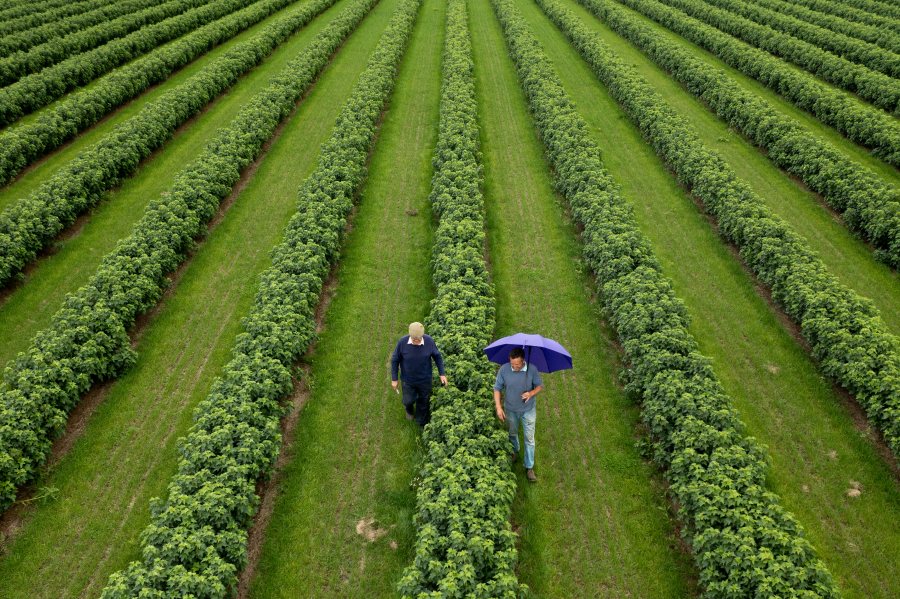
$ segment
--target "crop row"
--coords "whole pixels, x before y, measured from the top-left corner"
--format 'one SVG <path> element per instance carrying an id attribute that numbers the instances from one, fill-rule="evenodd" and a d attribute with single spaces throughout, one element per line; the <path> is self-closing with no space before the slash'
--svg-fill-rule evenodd
<path id="1" fill-rule="evenodd" d="M 900 57 L 892 52 L 857 39 L 846 36 L 754 4 L 735 0 L 703 0 L 709 4 L 720 7 L 732 13 L 746 17 L 755 22 L 779 31 L 871 69 L 893 77 L 900 75 Z"/>
<path id="2" fill-rule="evenodd" d="M 317 14 L 332 5 L 336 0 L 313 0 L 264 28 L 259 34 L 229 50 L 189 79 L 146 106 L 137 114 L 120 125 L 57 172 L 29 196 L 0 213 L 0 285 L 8 282 L 68 225 L 100 199 L 106 191 L 136 170 L 140 162 L 169 140 L 175 130 L 269 55 L 273 49 L 307 23 Z M 283 4 L 294 0 L 275 0 L 275 4 Z"/>
<path id="3" fill-rule="evenodd" d="M 853 141 L 873 149 L 873 153 L 894 166 L 900 167 L 900 126 L 896 119 L 883 111 L 859 102 L 846 93 L 821 82 L 813 76 L 793 68 L 764 51 L 759 50 L 656 0 L 619 0 L 619 1 L 712 53 L 729 65 L 762 83 L 801 109 L 809 112 Z"/>
<path id="4" fill-rule="evenodd" d="M 900 340 L 888 333 L 873 304 L 838 282 L 803 238 L 777 217 L 719 155 L 706 148 L 687 123 L 648 82 L 620 59 L 595 35 L 569 12 L 550 0 L 538 0 L 545 11 L 567 36 L 601 81 L 641 131 L 645 138 L 678 178 L 717 220 L 720 233 L 737 246 L 746 264 L 772 292 L 772 297 L 799 327 L 823 373 L 853 394 L 865 409 L 872 424 L 883 433 L 895 455 L 900 455 Z"/>
<path id="5" fill-rule="evenodd" d="M 202 5 L 207 4 L 208 0 L 171 0 L 161 5 L 146 8 L 147 2 L 143 2 L 144 7 L 133 7 L 131 12 L 112 20 L 106 21 L 82 31 L 63 36 L 62 34 L 27 51 L 18 52 L 0 60 L 0 86 L 6 86 L 29 74 L 38 72 L 49 66 L 101 45 L 113 39 L 121 37 L 145 26 L 161 21 Z M 155 0 L 150 0 L 150 4 L 156 4 Z"/>
<path id="6" fill-rule="evenodd" d="M 895 114 L 900 114 L 900 87 L 894 79 L 882 73 L 874 71 L 826 51 L 816 46 L 724 10 L 711 6 L 700 0 L 664 0 L 665 4 L 676 7 L 684 12 L 748 43 L 791 62 L 833 84 L 856 94 L 883 109 Z"/>
<path id="7" fill-rule="evenodd" d="M 753 0 L 756 4 L 797 18 L 809 23 L 864 41 L 869 42 L 895 53 L 900 53 L 900 40 L 897 36 L 897 32 L 890 30 L 882 30 L 877 27 L 863 23 L 856 22 L 830 14 L 815 11 L 805 7 L 782 0 Z"/>
<path id="8" fill-rule="evenodd" d="M 113 3 L 88 12 L 82 12 L 57 22 L 45 23 L 27 30 L 0 38 L 0 56 L 7 56 L 12 53 L 25 51 L 39 44 L 79 31 L 106 21 L 160 4 L 169 0 L 125 0 L 127 1 Z"/>
<path id="9" fill-rule="evenodd" d="M 0 132 L 0 185 L 5 184 L 36 159 L 51 151 L 98 121 L 111 111 L 155 84 L 163 81 L 175 71 L 216 46 L 292 3 L 297 0 L 262 0 L 202 27 L 171 43 L 165 45 L 103 77 L 87 88 L 73 92 L 39 114 L 31 123 L 18 125 Z"/>
<path id="10" fill-rule="evenodd" d="M 863 11 L 890 17 L 894 19 L 900 19 L 900 6 L 875 0 L 842 0 L 843 3 Z"/>
<path id="11" fill-rule="evenodd" d="M 434 171 L 430 199 L 437 222 L 432 253 L 433 281 L 436 293 L 428 319 L 429 329 L 442 350 L 451 385 L 436 392 L 431 422 L 423 433 L 425 456 L 417 490 L 415 561 L 405 571 L 397 589 L 403 598 L 518 597 L 522 589 L 515 575 L 517 552 L 509 521 L 515 485 L 508 463 L 509 440 L 496 425 L 490 402 L 494 371 L 480 350 L 488 344 L 495 326 L 494 296 L 484 257 L 485 243 L 480 145 L 472 54 L 465 0 L 449 0 L 443 56 L 439 132 L 433 160 Z"/>
<path id="12" fill-rule="evenodd" d="M 570 205 L 575 220 L 583 226 L 584 259 L 595 275 L 605 310 L 617 332 L 628 361 L 627 390 L 641 399 L 642 418 L 650 430 L 656 460 L 665 470 L 680 518 L 686 525 L 682 533 L 691 544 L 705 597 L 838 597 L 830 575 L 814 552 L 795 519 L 781 507 L 779 498 L 765 489 L 766 466 L 762 450 L 743 433 L 743 426 L 711 368 L 709 360 L 700 354 L 695 340 L 688 331 L 688 317 L 664 275 L 650 245 L 637 226 L 632 210 L 601 163 L 601 149 L 589 138 L 587 125 L 577 112 L 539 44 L 510 0 L 492 0 L 554 174 L 555 186 Z"/>
<path id="13" fill-rule="evenodd" d="M 106 599 L 122 597 L 153 597 L 192 596 L 200 599 L 232 595 L 237 574 L 246 565 L 247 529 L 257 508 L 256 482 L 271 471 L 280 447 L 279 419 L 283 412 L 280 400 L 291 390 L 291 366 L 307 350 L 315 336 L 315 311 L 330 265 L 336 261 L 354 197 L 366 177 L 368 152 L 374 141 L 379 118 L 393 88 L 396 71 L 415 21 L 422 0 L 403 0 L 341 113 L 329 140 L 325 143 L 315 172 L 301 185 L 297 210 L 287 226 L 283 240 L 273 251 L 273 265 L 263 272 L 253 308 L 244 321 L 245 332 L 238 337 L 230 360 L 206 397 L 196 408 L 194 424 L 180 445 L 182 455 L 165 502 L 153 500 L 151 522 L 141 535 L 142 560 L 111 576 L 102 596 Z M 355 5 L 371 5 L 374 0 L 363 0 Z"/>
<path id="14" fill-rule="evenodd" d="M 217 0 L 213 2 L 147 27 L 87 52 L 71 57 L 40 72 L 29 75 L 0 90 L 0 126 L 7 125 L 21 117 L 53 101 L 79 86 L 86 84 L 112 69 L 139 56 L 156 47 L 248 5 L 252 4 L 257 0 Z"/>
<path id="15" fill-rule="evenodd" d="M 67 17 L 79 13 L 89 11 L 108 4 L 112 0 L 85 0 L 73 3 L 69 0 L 54 0 L 46 2 L 25 2 L 19 6 L 0 12 L 0 36 L 6 35 Z"/>
<path id="16" fill-rule="evenodd" d="M 37 334 L 28 350 L 19 354 L 5 370 L 0 410 L 0 512 L 14 500 L 17 487 L 30 480 L 48 454 L 53 439 L 63 429 L 69 412 L 93 383 L 117 376 L 134 358 L 127 332 L 139 315 L 157 302 L 165 285 L 165 278 L 185 257 L 194 237 L 202 233 L 221 200 L 229 194 L 242 169 L 255 158 L 278 124 L 291 111 L 297 98 L 312 82 L 338 46 L 366 13 L 371 1 L 357 4 L 326 28 L 270 85 L 253 97 L 228 126 L 221 131 L 195 162 L 178 174 L 169 193 L 151 202 L 129 237 L 117 244 L 85 286 L 66 298 L 63 308 L 53 316 L 50 326 Z M 321 0 L 304 5 L 294 19 L 306 23 L 335 0 Z"/>
<path id="17" fill-rule="evenodd" d="M 849 159 L 828 142 L 814 134 L 792 118 L 778 113 L 767 101 L 748 91 L 689 51 L 670 41 L 610 0 L 578 0 L 591 12 L 645 53 L 706 104 L 723 120 L 741 132 L 766 151 L 767 155 L 775 164 L 800 178 L 813 190 L 821 194 L 832 207 L 843 215 L 846 224 L 874 245 L 879 258 L 896 268 L 900 266 L 900 192 L 868 169 Z M 893 156 L 900 162 L 900 142 Z"/>
<path id="18" fill-rule="evenodd" d="M 893 29 L 900 30 L 900 21 L 895 17 L 886 16 L 857 6 L 852 6 L 850 1 L 845 0 L 793 0 L 797 4 L 808 7 L 813 10 L 841 17 L 853 21 L 860 22 L 886 29 Z"/>

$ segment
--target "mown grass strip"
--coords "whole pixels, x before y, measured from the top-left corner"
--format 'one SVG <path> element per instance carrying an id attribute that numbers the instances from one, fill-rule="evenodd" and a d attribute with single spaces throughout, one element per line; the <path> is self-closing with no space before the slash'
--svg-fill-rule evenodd
<path id="1" fill-rule="evenodd" d="M 33 73 L 0 90 L 0 125 L 5 126 L 61 97 L 68 92 L 93 80 L 98 76 L 151 50 L 217 19 L 253 4 L 255 0 L 217 0 L 137 31 L 92 50 L 69 58 L 37 73 Z"/>
<path id="2" fill-rule="evenodd" d="M 797 519 L 845 598 L 894 597 L 900 564 L 890 557 L 900 551 L 900 523 L 886 523 L 882 515 L 900 510 L 900 497 L 885 446 L 873 442 L 876 433 L 857 409 L 849 409 L 847 396 L 822 377 L 794 328 L 784 325 L 787 320 L 771 303 L 766 292 L 709 223 L 709 219 L 658 156 L 558 28 L 532 0 L 520 0 L 516 3 L 543 47 L 588 128 L 613 179 L 621 184 L 623 197 L 633 206 L 641 231 L 649 239 L 676 296 L 683 301 L 690 319 L 688 327 L 719 379 L 750 434 L 767 450 L 767 485 Z M 743 168 L 741 175 L 766 179 L 766 169 L 775 170 L 753 147 L 746 150 L 755 160 L 734 152 L 735 137 L 687 93 L 626 42 L 605 28 L 574 0 L 564 4 L 593 30 L 599 32 L 623 61 L 635 66 L 681 113 L 696 122 L 707 142 L 728 155 L 729 164 Z M 858 497 L 847 496 L 857 485 L 862 491 Z M 837 232 L 847 235 L 846 230 L 832 222 Z M 703 119 L 691 118 L 693 111 L 703 115 Z M 872 267 L 878 266 L 863 252 Z"/>
<path id="3" fill-rule="evenodd" d="M 279 400 L 291 389 L 291 366 L 315 338 L 314 312 L 330 265 L 339 255 L 341 239 L 354 198 L 366 176 L 366 160 L 377 129 L 378 118 L 393 89 L 394 78 L 421 5 L 420 0 L 404 0 L 381 38 L 372 58 L 342 112 L 331 137 L 323 146 L 318 168 L 301 187 L 298 210 L 287 227 L 284 240 L 273 250 L 273 265 L 262 274 L 254 306 L 244 323 L 245 333 L 239 336 L 230 362 L 208 396 L 196 409 L 196 422 L 182 444 L 183 459 L 169 487 L 167 501 L 154 504 L 151 524 L 142 535 L 143 559 L 111 577 L 102 597 L 155 596 L 188 592 L 208 597 L 227 596 L 233 588 L 237 574 L 246 562 L 246 529 L 257 506 L 255 483 L 271 469 L 280 446 L 279 418 L 283 410 Z"/>
<path id="4" fill-rule="evenodd" d="M 489 2 L 469 3 L 485 168 L 485 200 L 491 269 L 496 293 L 497 337 L 520 331 L 538 331 L 561 341 L 574 357 L 575 369 L 544 376 L 545 390 L 538 399 L 536 464 L 537 484 L 528 483 L 520 460 L 514 468 L 519 485 L 512 513 L 513 528 L 519 536 L 517 577 L 538 597 L 580 597 L 585 595 L 681 598 L 692 595 L 696 576 L 689 556 L 682 550 L 654 465 L 644 459 L 635 445 L 638 410 L 619 385 L 617 373 L 621 366 L 614 335 L 604 326 L 597 326 L 593 286 L 578 263 L 581 250 L 574 231 L 554 193 L 550 168 L 544 157 L 513 62 L 506 51 L 503 32 Z"/>
<path id="5" fill-rule="evenodd" d="M 900 191 L 860 164 L 855 162 L 796 121 L 777 112 L 771 104 L 728 79 L 689 52 L 666 40 L 615 4 L 604 0 L 581 0 L 582 5 L 649 56 L 722 118 L 758 145 L 776 165 L 799 177 L 840 213 L 849 227 L 877 247 L 876 256 L 895 268 L 900 267 Z M 895 161 L 900 161 L 900 144 L 895 149 Z"/>
<path id="6" fill-rule="evenodd" d="M 109 189 L 134 172 L 145 158 L 169 140 L 176 129 L 268 56 L 271 51 L 320 12 L 332 4 L 335 0 L 314 0 L 268 25 L 258 34 L 229 51 L 188 80 L 146 106 L 136 115 L 120 125 L 54 175 L 29 196 L 0 213 L 0 285 L 7 283 L 63 230 L 83 212 L 98 202 Z"/>
<path id="7" fill-rule="evenodd" d="M 248 592 L 240 595 L 258 599 L 282 597 L 396 597 L 396 583 L 414 553 L 415 480 L 421 457 L 420 428 L 405 420 L 399 397 L 391 390 L 386 362 L 397 339 L 404 334 L 410 321 L 423 321 L 433 295 L 429 265 L 432 230 L 428 201 L 440 97 L 440 66 L 445 8 L 444 0 L 424 0 L 368 165 L 369 171 L 335 275 L 322 331 L 305 367 L 306 392 L 293 433 L 294 443 L 282 448 L 281 466 L 268 490 L 273 506 Z"/>
<path id="8" fill-rule="evenodd" d="M 128 13 L 113 20 L 101 19 L 101 23 L 86 30 L 65 35 L 63 31 L 58 32 L 57 39 L 0 59 L 0 86 L 10 85 L 24 76 L 38 72 L 54 64 L 128 34 L 142 27 L 150 25 L 206 4 L 207 0 L 173 0 L 160 4 L 155 0 L 150 0 L 142 5 L 132 6 Z"/>
<path id="9" fill-rule="evenodd" d="M 900 89 L 892 77 L 857 64 L 808 43 L 710 5 L 700 0 L 664 0 L 664 3 L 746 42 L 751 45 L 782 58 L 831 83 L 850 92 L 895 115 L 900 114 Z"/>
<path id="10" fill-rule="evenodd" d="M 83 422 L 85 429 L 59 461 L 37 480 L 34 486 L 59 488 L 58 497 L 12 508 L 20 514 L 19 528 L 0 545 L 0 596 L 8 598 L 98 596 L 111 574 L 141 557 L 139 534 L 150 522 L 150 498 L 163 496 L 180 458 L 176 441 L 190 430 L 193 409 L 208 393 L 215 378 L 228 361 L 235 338 L 241 331 L 241 320 L 253 304 L 257 276 L 271 264 L 270 251 L 281 239 L 284 228 L 296 210 L 297 189 L 315 167 L 319 146 L 328 138 L 335 120 L 398 2 L 384 0 L 367 16 L 337 54 L 289 120 L 242 191 L 228 201 L 227 209 L 179 274 L 177 281 L 134 339 L 140 352 L 134 368 L 103 390 L 95 411 Z M 341 2 L 298 35 L 303 43 L 286 48 L 291 59 L 349 3 Z M 276 65 L 262 67 L 258 83 L 248 82 L 256 91 L 289 60 L 280 60 Z"/>
<path id="11" fill-rule="evenodd" d="M 35 46 L 49 41 L 56 37 L 62 37 L 75 32 L 81 31 L 96 24 L 139 10 L 164 3 L 170 0 L 125 0 L 93 10 L 77 14 L 58 22 L 48 23 L 11 35 L 0 37 L 0 56 L 6 57 L 15 52 L 24 52 Z"/>
<path id="12" fill-rule="evenodd" d="M 127 101 L 137 96 L 152 86 L 165 80 L 177 70 L 290 4 L 297 0 L 269 0 L 259 2 L 213 22 L 169 44 L 165 45 L 95 81 L 86 88 L 78 90 L 0 133 L 0 183 L 7 183 L 26 167 L 42 156 L 57 148 L 100 120 Z"/>
<path id="13" fill-rule="evenodd" d="M 743 258 L 764 284 L 771 288 L 773 298 L 798 325 L 823 373 L 837 382 L 857 398 L 873 424 L 881 431 L 895 455 L 900 455 L 900 340 L 888 333 L 873 305 L 837 280 L 803 239 L 768 209 L 748 185 L 739 179 L 719 155 L 707 148 L 687 123 L 633 68 L 622 61 L 566 9 L 549 0 L 537 0 L 549 16 L 574 44 L 584 58 L 678 178 L 706 207 L 718 221 L 722 235 L 738 247 Z"/>
<path id="14" fill-rule="evenodd" d="M 598 278 L 598 287 L 629 362 L 628 381 L 630 389 L 641 397 L 643 418 L 653 437 L 655 459 L 666 469 L 681 520 L 685 522 L 705 595 L 720 597 L 765 595 L 837 597 L 831 577 L 804 537 L 795 519 L 781 507 L 777 497 L 765 489 L 766 464 L 761 449 L 743 434 L 743 426 L 706 359 L 687 329 L 687 317 L 646 240 L 639 232 L 632 212 L 599 160 L 600 150 L 587 135 L 587 129 L 523 18 L 508 0 L 493 1 L 549 158 L 555 169 L 557 184 L 584 229 L 585 259 Z"/>
<path id="15" fill-rule="evenodd" d="M 481 183 L 480 145 L 472 52 L 465 0 L 453 0 L 448 4 L 442 70 L 439 137 L 433 161 L 435 169 L 430 197 L 433 211 L 438 220 L 432 254 L 433 278 L 436 294 L 428 320 L 428 329 L 443 352 L 450 387 L 438 390 L 433 400 L 432 419 L 424 431 L 425 458 L 417 488 L 416 539 L 415 561 L 405 571 L 397 589 L 404 598 L 439 596 L 449 599 L 477 596 L 515 599 L 525 591 L 516 578 L 517 552 L 509 520 L 516 483 L 506 462 L 510 444 L 495 422 L 489 398 L 495 370 L 480 350 L 490 342 L 494 326 L 494 296 L 484 257 L 485 229 Z"/>
<path id="16" fill-rule="evenodd" d="M 675 33 L 711 52 L 730 66 L 759 81 L 799 108 L 812 114 L 822 122 L 834 128 L 853 141 L 874 150 L 875 154 L 896 167 L 900 164 L 900 125 L 892 115 L 861 101 L 850 93 L 834 88 L 801 69 L 792 67 L 773 55 L 665 4 L 656 0 L 618 0 L 624 5 L 655 21 Z"/>
<path id="17" fill-rule="evenodd" d="M 351 5 L 265 88 L 255 95 L 228 126 L 222 129 L 200 156 L 178 175 L 170 192 L 149 206 L 129 237 L 119 243 L 86 285 L 68 297 L 62 309 L 55 314 L 51 326 L 37 334 L 28 350 L 17 357 L 12 367 L 5 370 L 0 417 L 0 507 L 5 509 L 15 498 L 16 488 L 32 479 L 50 451 L 52 440 L 63 429 L 68 415 L 83 393 L 98 381 L 116 377 L 136 359 L 127 333 L 137 317 L 156 304 L 164 288 L 167 275 L 184 260 L 194 238 L 201 233 L 221 202 L 231 191 L 244 168 L 253 161 L 277 127 L 325 65 L 335 50 L 365 16 L 375 0 Z M 321 5 L 308 5 L 307 21 L 333 0 L 322 0 Z"/>

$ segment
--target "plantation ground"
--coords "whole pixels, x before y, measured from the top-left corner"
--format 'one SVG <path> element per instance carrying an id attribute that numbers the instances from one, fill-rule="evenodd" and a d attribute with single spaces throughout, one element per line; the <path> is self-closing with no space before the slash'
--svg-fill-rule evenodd
<path id="1" fill-rule="evenodd" d="M 417 475 L 424 457 L 417 425 L 404 420 L 400 400 L 388 387 L 390 352 L 410 321 L 427 319 L 431 298 L 432 213 L 428 198 L 438 123 L 446 5 L 442 0 L 424 0 L 368 165 L 369 171 L 321 312 L 319 341 L 300 364 L 302 382 L 293 397 L 296 421 L 273 481 L 265 485 L 267 514 L 253 531 L 251 568 L 241 578 L 240 597 L 390 597 L 414 554 Z M 639 408 L 621 387 L 622 354 L 581 259 L 580 239 L 552 185 L 551 173 L 490 1 L 468 0 L 483 159 L 488 261 L 496 294 L 497 337 L 523 330 L 556 338 L 573 353 L 575 370 L 545 375 L 545 391 L 538 400 L 536 484 L 527 483 L 521 461 L 513 466 L 517 484 L 511 523 L 518 536 L 516 576 L 538 597 L 697 597 L 697 568 L 666 490 L 664 473 L 640 454 L 646 439 Z M 66 436 L 21 503 L 0 517 L 0 597 L 98 597 L 111 573 L 140 557 L 140 533 L 148 524 L 150 499 L 164 494 L 179 457 L 177 440 L 189 430 L 193 410 L 222 370 L 256 293 L 257 281 L 295 208 L 298 187 L 316 165 L 319 149 L 401 0 L 381 0 L 347 41 L 223 207 L 160 303 L 132 332 L 139 359 L 128 373 L 91 391 L 72 417 Z M 770 469 L 767 484 L 799 522 L 846 598 L 894 597 L 900 594 L 900 469 L 853 398 L 823 378 L 794 324 L 781 312 L 694 199 L 682 188 L 573 47 L 532 0 L 515 0 L 585 121 L 610 171 L 691 318 L 690 328 L 751 435 L 766 448 Z M 134 225 L 146 207 L 260 88 L 349 4 L 340 0 L 203 110 L 28 269 L 24 280 L 0 292 L 0 359 L 4 365 L 14 358 Z M 870 247 L 852 234 L 818 196 L 781 170 L 650 60 L 573 0 L 562 3 L 665 96 L 666 100 L 773 210 L 803 236 L 839 281 L 875 303 L 889 332 L 900 335 L 900 282 L 896 271 L 875 260 Z M 0 212 L 26 195 L 109 131 L 279 16 L 274 15 L 204 55 L 43 159 L 0 191 Z M 643 17 L 639 19 L 836 146 L 841 153 L 900 189 L 900 172 L 706 52 Z"/>

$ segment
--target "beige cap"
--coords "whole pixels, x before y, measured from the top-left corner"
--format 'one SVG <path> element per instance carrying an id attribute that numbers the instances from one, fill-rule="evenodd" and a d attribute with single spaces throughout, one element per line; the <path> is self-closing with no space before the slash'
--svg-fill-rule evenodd
<path id="1" fill-rule="evenodd" d="M 419 322 L 414 322 L 409 325 L 409 335 L 414 338 L 422 338 L 424 334 L 424 325 Z"/>

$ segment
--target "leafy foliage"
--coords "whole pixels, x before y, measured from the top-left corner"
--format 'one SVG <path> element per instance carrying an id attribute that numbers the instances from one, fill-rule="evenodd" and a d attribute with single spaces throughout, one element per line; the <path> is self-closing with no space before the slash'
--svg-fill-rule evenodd
<path id="1" fill-rule="evenodd" d="M 688 318 L 634 218 L 633 212 L 602 165 L 600 153 L 539 44 L 510 0 L 492 0 L 552 168 L 556 187 L 570 205 L 574 219 L 583 226 L 584 259 L 595 274 L 602 300 L 630 365 L 625 374 L 628 390 L 642 400 L 642 419 L 650 430 L 654 457 L 665 470 L 686 538 L 691 543 L 705 597 L 838 597 L 832 578 L 802 535 L 798 522 L 781 506 L 778 497 L 765 489 L 765 460 L 761 448 L 747 436 L 731 403 L 687 328 Z"/>
<path id="2" fill-rule="evenodd" d="M 896 78 L 900 73 L 900 57 L 892 52 L 865 42 L 803 21 L 756 4 L 741 2 L 734 0 L 704 0 L 708 3 L 804 41 L 836 55 L 871 69 Z"/>
<path id="3" fill-rule="evenodd" d="M 897 20 L 900 16 L 900 10 L 891 16 L 891 10 L 886 11 L 882 10 L 885 6 L 877 2 L 846 0 L 794 0 L 796 4 L 802 5 L 816 11 L 842 17 L 847 20 L 859 22 L 887 29 L 895 29 L 900 31 L 900 24 Z M 877 11 L 881 10 L 881 15 Z"/>
<path id="4" fill-rule="evenodd" d="M 758 5 L 786 14 L 811 24 L 861 40 L 869 42 L 895 53 L 900 53 L 900 40 L 897 36 L 897 32 L 889 29 L 883 30 L 875 26 L 864 23 L 855 22 L 851 20 L 830 14 L 821 12 L 782 0 L 755 0 Z M 822 35 L 829 35 L 826 31 Z"/>
<path id="5" fill-rule="evenodd" d="M 620 0 L 626 5 L 712 53 L 729 65 L 760 82 L 799 108 L 807 111 L 851 140 L 872 149 L 874 154 L 892 165 L 900 167 L 900 124 L 890 115 L 876 108 L 861 103 L 850 94 L 826 85 L 810 74 L 791 67 L 772 55 L 687 15 L 656 0 Z"/>
<path id="6" fill-rule="evenodd" d="M 151 523 L 141 535 L 142 559 L 111 576 L 103 598 L 192 596 L 198 598 L 226 597 L 233 592 L 238 574 L 246 562 L 247 529 L 257 508 L 256 481 L 271 471 L 280 446 L 279 419 L 283 411 L 279 402 L 291 389 L 290 369 L 315 338 L 315 311 L 330 264 L 337 260 L 353 199 L 365 179 L 367 158 L 377 130 L 379 117 L 393 89 L 396 71 L 415 22 L 421 0 L 404 0 L 390 22 L 324 146 L 316 169 L 300 188 L 297 213 L 290 219 L 283 241 L 273 250 L 273 265 L 262 273 L 254 305 L 235 344 L 232 358 L 208 395 L 195 409 L 195 422 L 186 438 L 182 438 L 178 473 L 170 482 L 166 501 L 153 501 Z M 338 20 L 358 22 L 376 0 L 356 0 Z M 290 66 L 279 80 L 293 77 Z M 292 67 L 303 67 L 303 59 L 292 62 Z"/>
<path id="7" fill-rule="evenodd" d="M 175 71 L 209 50 L 297 0 L 263 0 L 243 9 L 235 12 L 200 28 L 133 61 L 96 81 L 88 88 L 73 92 L 41 112 L 33 122 L 20 124 L 0 132 L 0 184 L 6 183 L 32 162 L 75 136 L 81 131 L 94 124 L 111 111 L 155 84 L 163 81 Z"/>
<path id="8" fill-rule="evenodd" d="M 357 1 L 313 40 L 277 77 L 244 105 L 228 127 L 221 129 L 197 160 L 180 172 L 169 192 L 151 202 L 129 236 L 118 243 L 86 285 L 68 297 L 47 328 L 37 334 L 28 350 L 21 353 L 6 367 L 0 398 L 0 509 L 5 509 L 14 500 L 17 487 L 32 479 L 39 466 L 45 461 L 54 437 L 63 430 L 69 411 L 95 382 L 117 376 L 133 362 L 135 356 L 127 331 L 137 317 L 156 303 L 166 284 L 166 276 L 184 260 L 196 236 L 201 235 L 221 200 L 230 193 L 244 167 L 251 163 L 271 136 L 338 47 L 367 13 L 376 0 Z M 320 0 L 305 6 L 307 20 L 333 0 Z"/>
<path id="9" fill-rule="evenodd" d="M 515 575 L 517 552 L 509 521 L 515 485 L 508 463 L 509 442 L 505 433 L 496 427 L 490 400 L 494 370 L 481 352 L 495 327 L 493 290 L 484 258 L 484 227 L 481 158 L 471 43 L 464 0 L 449 0 L 443 57 L 439 133 L 433 161 L 434 173 L 430 198 L 438 222 L 432 254 L 433 277 L 436 293 L 428 320 L 430 332 L 441 348 L 452 386 L 436 391 L 431 421 L 423 433 L 426 455 L 417 492 L 417 537 L 414 563 L 407 568 L 397 588 L 402 596 L 412 598 L 517 597 L 523 589 Z"/>
<path id="10" fill-rule="evenodd" d="M 0 213 L 0 284 L 6 283 L 82 213 L 99 201 L 105 192 L 135 171 L 142 160 L 167 142 L 176 129 L 265 58 L 277 46 L 318 14 L 334 4 L 335 0 L 315 0 L 264 28 L 259 34 L 235 47 L 205 67 L 192 77 L 145 107 L 135 116 L 124 122 L 57 172 L 29 196 Z M 276 0 L 275 4 L 284 4 L 287 0 Z"/>
<path id="11" fill-rule="evenodd" d="M 96 25 L 85 30 L 65 35 L 66 25 L 72 19 L 23 32 L 12 39 L 0 39 L 0 48 L 14 47 L 19 51 L 0 59 L 0 85 L 7 85 L 28 74 L 38 72 L 44 68 L 76 54 L 98 46 L 148 25 L 184 12 L 189 9 L 205 4 L 207 0 L 171 0 L 160 5 L 158 0 L 142 0 L 138 2 L 125 2 L 131 5 L 130 11 L 119 12 L 124 16 L 110 20 L 109 16 L 99 17 Z M 121 6 L 115 5 L 109 8 L 123 10 Z M 112 13 L 108 9 L 103 13 Z M 43 37 L 45 42 L 38 41 Z"/>
<path id="12" fill-rule="evenodd" d="M 872 423 L 883 432 L 895 455 L 900 455 L 900 341 L 888 332 L 871 302 L 838 282 L 804 240 L 770 210 L 745 182 L 741 181 L 723 158 L 705 147 L 683 118 L 670 107 L 662 96 L 631 67 L 623 63 L 598 37 L 593 35 L 569 12 L 551 0 L 537 1 L 566 34 L 655 150 L 685 186 L 700 200 L 718 221 L 720 234 L 737 246 L 744 260 L 762 282 L 772 290 L 772 297 L 799 326 L 822 372 L 851 392 L 864 407 Z"/>
<path id="13" fill-rule="evenodd" d="M 210 3 L 144 28 L 92 50 L 71 57 L 41 71 L 27 76 L 0 90 L 0 126 L 8 125 L 23 116 L 46 105 L 79 86 L 87 84 L 100 75 L 141 55 L 166 42 L 174 39 L 212 21 L 251 4 L 255 0 L 222 0 Z"/>
<path id="14" fill-rule="evenodd" d="M 845 223 L 877 247 L 877 256 L 894 267 L 900 267 L 900 191 L 866 168 L 852 161 L 825 140 L 814 134 L 790 117 L 781 115 L 765 100 L 739 86 L 690 52 L 669 41 L 609 0 L 580 0 L 585 7 L 647 54 L 730 125 L 743 133 L 765 150 L 773 162 L 804 181 L 813 190 L 821 194 L 830 205 L 843 214 Z M 587 31 L 569 29 L 583 43 L 589 43 Z M 900 161 L 900 127 L 894 153 L 896 161 Z"/>
<path id="15" fill-rule="evenodd" d="M 48 0 L 41 2 L 22 2 L 17 6 L 11 6 L 0 11 L 0 35 L 7 35 L 39 26 L 44 23 L 56 21 L 81 12 L 90 11 L 108 4 L 110 0 L 87 0 L 80 2 L 72 2 L 68 0 Z"/>
<path id="16" fill-rule="evenodd" d="M 665 0 L 665 4 L 678 8 L 686 13 L 750 44 L 789 61 L 833 84 L 856 94 L 877 106 L 896 115 L 900 113 L 900 88 L 892 77 L 857 64 L 824 50 L 812 44 L 705 3 L 701 0 Z"/>

